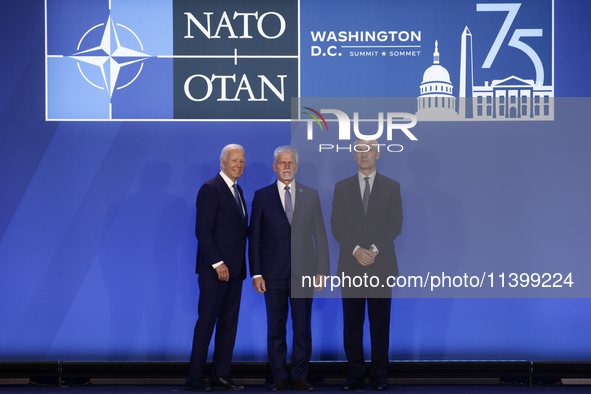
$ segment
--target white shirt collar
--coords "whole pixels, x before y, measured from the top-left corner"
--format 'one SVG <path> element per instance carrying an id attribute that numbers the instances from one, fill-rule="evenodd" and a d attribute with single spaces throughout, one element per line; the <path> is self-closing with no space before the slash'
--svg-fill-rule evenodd
<path id="1" fill-rule="evenodd" d="M 290 192 L 292 204 L 292 208 L 295 209 L 295 200 L 296 194 L 295 192 L 296 188 L 296 184 L 295 179 L 288 185 L 284 184 L 278 180 L 277 179 L 276 185 L 277 185 L 280 198 L 282 204 L 284 209 L 285 209 L 285 198 L 286 194 L 285 187 L 288 186 L 290 187 Z"/>
<path id="2" fill-rule="evenodd" d="M 278 189 L 280 193 L 284 193 L 285 186 L 289 186 L 290 188 L 290 194 L 291 192 L 292 194 L 296 187 L 296 183 L 295 179 L 288 185 L 286 185 L 278 180 L 276 182 Z"/>
<path id="3" fill-rule="evenodd" d="M 358 178 L 360 190 L 362 194 L 363 195 L 365 188 L 365 179 L 366 175 L 362 174 L 359 170 L 358 172 Z M 369 183 L 370 191 L 373 190 L 373 185 L 377 171 L 373 171 L 369 176 Z"/>
<path id="4" fill-rule="evenodd" d="M 370 184 L 372 184 L 375 179 L 375 178 L 377 171 L 378 170 L 375 170 L 369 175 L 370 179 Z M 360 183 L 361 182 L 365 182 L 364 178 L 367 176 L 363 174 L 359 171 L 358 170 L 358 175 Z"/>
<path id="5" fill-rule="evenodd" d="M 232 192 L 234 192 L 233 185 L 236 182 L 234 182 L 222 171 L 220 171 L 220 174 Z"/>

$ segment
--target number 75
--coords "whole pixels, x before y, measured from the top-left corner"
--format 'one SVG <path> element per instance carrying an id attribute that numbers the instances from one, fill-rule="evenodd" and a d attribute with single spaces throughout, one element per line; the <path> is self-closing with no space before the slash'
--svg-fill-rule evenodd
<path id="1" fill-rule="evenodd" d="M 491 4 L 477 4 L 477 11 L 502 11 L 509 12 L 481 68 L 490 68 L 497 55 L 502 44 L 507 35 L 521 5 L 520 3 L 495 3 Z M 520 37 L 541 37 L 543 34 L 543 29 L 515 29 L 514 33 L 510 40 L 508 45 L 518 49 L 526 53 L 533 63 L 536 71 L 536 85 L 542 86 L 544 82 L 544 69 L 541 61 L 537 53 L 528 45 L 520 41 Z"/>

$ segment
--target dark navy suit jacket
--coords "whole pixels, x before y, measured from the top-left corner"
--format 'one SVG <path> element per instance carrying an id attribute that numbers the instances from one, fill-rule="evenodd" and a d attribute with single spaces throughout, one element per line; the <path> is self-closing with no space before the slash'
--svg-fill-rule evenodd
<path id="1" fill-rule="evenodd" d="M 398 275 L 398 269 L 394 243 L 395 238 L 401 233 L 402 219 L 402 203 L 399 183 L 377 172 L 370 196 L 367 215 L 364 212 L 358 175 L 342 180 L 335 185 L 331 223 L 332 232 L 340 247 L 338 270 L 340 276 L 343 272 L 349 276 L 366 274 L 380 276 Z M 379 251 L 373 264 L 367 267 L 358 264 L 352 253 L 357 245 L 368 250 L 373 243 Z"/>
<path id="2" fill-rule="evenodd" d="M 329 274 L 330 265 L 327 238 L 318 194 L 316 190 L 296 182 L 296 189 L 290 192 L 296 194 L 291 227 L 282 205 L 276 182 L 274 183 L 256 192 L 252 204 L 251 230 L 249 244 L 249 256 L 250 276 L 261 275 L 265 280 L 282 279 L 287 279 L 293 266 L 292 278 L 304 275 Z"/>
<path id="3" fill-rule="evenodd" d="M 205 182 L 199 191 L 196 204 L 197 208 L 196 226 L 195 230 L 198 241 L 198 248 L 196 272 L 201 275 L 206 275 L 217 278 L 217 273 L 212 265 L 221 261 L 225 263 L 229 270 L 230 279 L 239 276 L 243 279 L 246 277 L 246 242 L 248 231 L 248 215 L 244 201 L 242 190 L 238 185 L 239 192 L 244 208 L 246 217 L 243 221 L 239 211 L 239 207 L 232 193 L 219 173 L 217 176 Z"/>

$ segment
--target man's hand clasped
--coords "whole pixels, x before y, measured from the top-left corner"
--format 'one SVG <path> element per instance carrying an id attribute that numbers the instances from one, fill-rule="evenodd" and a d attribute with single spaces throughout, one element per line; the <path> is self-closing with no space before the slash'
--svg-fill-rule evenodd
<path id="1" fill-rule="evenodd" d="M 363 266 L 367 266 L 372 265 L 375 261 L 375 259 L 376 253 L 371 250 L 362 248 L 358 248 L 354 253 L 354 255 L 357 260 L 357 262 Z"/>

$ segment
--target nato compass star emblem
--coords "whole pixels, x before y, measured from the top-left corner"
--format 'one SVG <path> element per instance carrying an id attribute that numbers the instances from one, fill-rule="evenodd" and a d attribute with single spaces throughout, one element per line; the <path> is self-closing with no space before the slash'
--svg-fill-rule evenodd
<path id="1" fill-rule="evenodd" d="M 122 89 L 128 86 L 138 78 L 143 68 L 143 61 L 151 57 L 150 55 L 127 47 L 121 44 L 118 29 L 125 29 L 136 39 L 140 49 L 143 51 L 143 46 L 139 38 L 132 30 L 125 26 L 120 24 L 116 24 L 109 15 L 108 22 L 94 26 L 85 33 L 80 40 L 77 47 L 77 52 L 69 57 L 78 61 L 78 69 L 86 81 L 97 88 L 102 90 L 106 90 L 111 98 L 115 89 Z M 102 81 L 94 80 L 94 81 L 85 74 L 80 63 L 88 64 L 99 68 L 102 76 Z M 141 63 L 134 77 L 123 82 L 119 81 L 121 69 L 137 63 Z M 87 37 L 96 29 L 104 28 L 99 45 L 81 50 L 81 48 L 88 47 L 87 41 L 92 41 Z"/>

